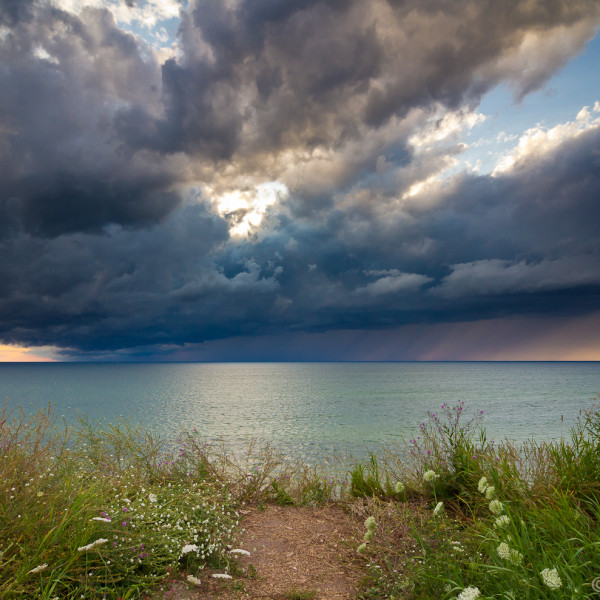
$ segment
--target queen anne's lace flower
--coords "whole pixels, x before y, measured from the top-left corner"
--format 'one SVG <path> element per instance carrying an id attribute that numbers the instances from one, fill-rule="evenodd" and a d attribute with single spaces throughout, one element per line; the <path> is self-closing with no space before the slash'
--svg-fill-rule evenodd
<path id="1" fill-rule="evenodd" d="M 44 571 L 48 566 L 47 562 L 43 564 L 38 566 L 30 570 L 29 573 L 36 573 Z"/>
<path id="2" fill-rule="evenodd" d="M 544 583 L 548 588 L 553 589 L 557 589 L 562 586 L 562 582 L 560 577 L 556 569 L 547 569 L 542 570 L 540 574 Z"/>
<path id="3" fill-rule="evenodd" d="M 490 511 L 496 515 L 500 515 L 503 511 L 504 509 L 503 505 L 500 501 L 496 500 L 492 500 L 489 505 L 489 507 Z"/>
<path id="4" fill-rule="evenodd" d="M 246 550 L 242 549 L 233 549 L 229 551 L 232 554 L 241 554 L 250 556 L 250 552 Z"/>
<path id="5" fill-rule="evenodd" d="M 487 487 L 487 479 L 486 477 L 482 477 L 479 481 L 478 486 L 478 491 L 483 494 L 485 491 Z"/>
<path id="6" fill-rule="evenodd" d="M 194 544 L 186 544 L 188 545 L 184 545 L 181 551 L 181 556 L 183 556 L 191 552 L 194 552 L 198 550 L 198 546 Z"/>
<path id="7" fill-rule="evenodd" d="M 496 495 L 495 488 L 495 487 L 491 485 L 486 487 L 485 492 L 485 497 L 489 500 L 490 500 L 494 499 Z"/>
<path id="8" fill-rule="evenodd" d="M 201 580 L 192 575 L 188 575 L 187 577 L 187 581 L 197 586 L 200 586 L 202 582 L 201 581 Z"/>
<path id="9" fill-rule="evenodd" d="M 506 515 L 502 515 L 496 519 L 495 522 L 496 527 L 503 527 L 507 526 L 510 522 L 510 518 Z"/>
<path id="10" fill-rule="evenodd" d="M 501 542 L 497 548 L 497 555 L 504 560 L 510 560 L 511 557 L 509 545 L 504 542 Z"/>
<path id="11" fill-rule="evenodd" d="M 232 579 L 232 576 L 228 574 L 214 573 L 216 574 L 212 574 L 213 579 L 214 578 L 223 579 Z"/>
<path id="12" fill-rule="evenodd" d="M 480 590 L 476 587 L 467 587 L 458 596 L 457 600 L 474 600 L 480 596 Z"/>
<path id="13" fill-rule="evenodd" d="M 151 503 L 155 503 L 157 502 L 157 498 L 156 494 L 152 493 L 150 493 L 148 497 L 148 498 Z"/>
<path id="14" fill-rule="evenodd" d="M 439 478 L 439 476 L 436 472 L 432 470 L 428 470 L 423 474 L 424 481 L 428 482 L 432 482 Z"/>
<path id="15" fill-rule="evenodd" d="M 85 546 L 79 547 L 78 550 L 80 552 L 89 551 L 100 545 L 104 544 L 105 543 L 109 541 L 106 539 L 101 538 Z"/>

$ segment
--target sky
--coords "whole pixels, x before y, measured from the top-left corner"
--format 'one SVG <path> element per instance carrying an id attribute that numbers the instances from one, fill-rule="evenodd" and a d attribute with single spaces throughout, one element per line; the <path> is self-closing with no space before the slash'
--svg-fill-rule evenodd
<path id="1" fill-rule="evenodd" d="M 387 360 L 600 360 L 600 2 L 585 0 L 259 0 L 0 0 L 0 360 L 109 361 Z"/>

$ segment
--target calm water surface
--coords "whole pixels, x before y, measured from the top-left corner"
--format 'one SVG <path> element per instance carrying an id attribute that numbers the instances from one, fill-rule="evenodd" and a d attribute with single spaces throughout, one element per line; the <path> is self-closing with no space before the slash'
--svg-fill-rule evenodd
<path id="1" fill-rule="evenodd" d="M 442 403 L 455 404 L 463 399 L 472 410 L 483 410 L 488 433 L 497 439 L 552 439 L 568 434 L 580 410 L 589 407 L 600 391 L 600 363 L 489 363 L 296 363 L 76 364 L 72 363 L 36 364 L 0 364 L 0 392 L 10 407 L 22 406 L 28 413 L 52 404 L 56 414 L 72 421 L 83 414 L 93 421 L 114 421 L 121 417 L 164 435 L 173 435 L 181 429 L 196 429 L 209 440 L 222 439 L 235 448 L 252 439 L 268 442 L 293 456 L 309 459 L 347 450 L 356 455 L 414 433 L 428 410 L 437 411 Z"/>

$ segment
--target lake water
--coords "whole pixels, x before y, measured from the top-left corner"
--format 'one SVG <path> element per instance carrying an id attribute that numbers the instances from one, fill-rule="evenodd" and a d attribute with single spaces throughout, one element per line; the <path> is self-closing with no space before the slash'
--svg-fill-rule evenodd
<path id="1" fill-rule="evenodd" d="M 84 415 L 92 421 L 113 422 L 121 417 L 168 437 L 183 429 L 195 428 L 208 440 L 222 439 L 235 449 L 252 439 L 267 442 L 290 455 L 311 460 L 336 452 L 350 451 L 354 456 L 414 434 L 428 410 L 437 411 L 443 403 L 452 405 L 465 400 L 468 410 L 483 410 L 488 437 L 520 441 L 530 438 L 541 440 L 567 436 L 581 409 L 590 407 L 600 391 L 600 362 L 541 363 L 485 362 L 449 363 L 148 363 L 142 364 L 0 363 L 0 392 L 10 408 L 21 406 L 27 413 L 52 405 L 56 414 L 71 422 Z"/>

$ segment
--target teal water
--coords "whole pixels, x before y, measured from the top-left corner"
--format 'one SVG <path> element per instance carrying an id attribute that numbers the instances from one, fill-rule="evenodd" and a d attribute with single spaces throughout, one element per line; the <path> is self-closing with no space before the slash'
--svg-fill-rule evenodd
<path id="1" fill-rule="evenodd" d="M 253 439 L 269 443 L 292 456 L 310 459 L 345 451 L 357 455 L 414 434 L 428 410 L 437 411 L 443 403 L 452 405 L 465 400 L 468 409 L 482 411 L 489 438 L 519 440 L 529 439 L 554 439 L 568 434 L 581 409 L 588 408 L 600 391 L 600 362 L 541 363 L 473 362 L 461 363 L 202 363 L 88 364 L 74 363 L 0 364 L 0 392 L 11 408 L 20 406 L 29 413 L 52 404 L 55 414 L 71 422 L 82 416 L 111 423 L 121 417 L 169 437 L 181 430 L 195 428 L 208 440 L 220 439 L 236 449 Z"/>

